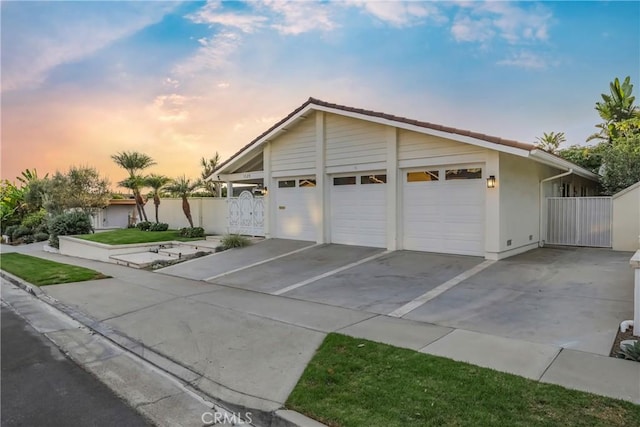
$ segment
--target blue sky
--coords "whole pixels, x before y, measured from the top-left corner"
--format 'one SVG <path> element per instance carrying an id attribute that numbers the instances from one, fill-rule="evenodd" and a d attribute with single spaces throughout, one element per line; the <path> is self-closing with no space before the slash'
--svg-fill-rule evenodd
<path id="1" fill-rule="evenodd" d="M 226 158 L 311 96 L 331 102 L 360 107 L 528 142 L 547 131 L 565 131 L 569 144 L 583 144 L 599 119 L 593 107 L 612 79 L 629 75 L 640 93 L 640 2 L 466 2 L 272 1 L 258 2 L 2 2 L 2 178 L 12 179 L 26 167 L 49 173 L 78 163 L 93 165 L 115 182 L 123 177 L 110 160 L 110 154 L 124 150 L 144 151 L 159 162 L 153 171 L 173 176 L 199 174 L 198 159 L 218 151 Z"/>

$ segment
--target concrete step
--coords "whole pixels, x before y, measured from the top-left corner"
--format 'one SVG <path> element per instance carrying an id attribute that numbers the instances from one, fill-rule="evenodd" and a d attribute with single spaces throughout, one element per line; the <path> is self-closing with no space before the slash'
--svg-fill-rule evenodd
<path id="1" fill-rule="evenodd" d="M 178 246 L 175 246 L 171 248 L 160 249 L 157 253 L 171 257 L 173 259 L 179 259 L 184 257 L 188 257 L 194 255 L 199 252 L 204 252 L 211 253 L 215 251 L 215 247 L 198 246 L 186 245 L 182 245 Z"/>
<path id="2" fill-rule="evenodd" d="M 132 254 L 114 255 L 109 257 L 111 261 L 117 264 L 139 269 L 147 267 L 158 261 L 171 261 L 177 258 L 165 254 L 150 252 L 141 252 Z"/>

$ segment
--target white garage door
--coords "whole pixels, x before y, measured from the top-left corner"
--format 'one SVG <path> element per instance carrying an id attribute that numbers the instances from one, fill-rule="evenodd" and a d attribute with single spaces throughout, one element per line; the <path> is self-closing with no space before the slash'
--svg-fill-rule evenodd
<path id="1" fill-rule="evenodd" d="M 378 247 L 386 247 L 386 174 L 356 174 L 348 176 L 333 177 L 331 191 L 331 243 Z"/>
<path id="2" fill-rule="evenodd" d="M 288 239 L 301 240 L 316 241 L 317 237 L 317 227 L 320 217 L 320 213 L 317 207 L 316 190 L 316 182 L 314 178 L 284 178 L 278 180 L 275 192 L 276 202 L 276 237 Z"/>
<path id="3" fill-rule="evenodd" d="M 403 174 L 403 221 L 404 227 L 403 231 L 404 249 L 412 250 L 482 256 L 485 252 L 484 235 L 485 223 L 484 218 L 486 185 L 483 177 L 482 166 L 448 166 L 406 171 Z"/>

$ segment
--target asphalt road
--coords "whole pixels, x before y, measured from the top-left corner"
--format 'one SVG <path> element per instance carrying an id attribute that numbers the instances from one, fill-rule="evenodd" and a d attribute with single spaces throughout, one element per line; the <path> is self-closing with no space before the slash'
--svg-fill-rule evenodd
<path id="1" fill-rule="evenodd" d="M 9 309 L 3 306 L 1 310 L 1 426 L 31 426 L 42 425 L 65 426 L 146 426 L 150 425 L 143 417 L 127 405 L 102 383 L 68 359 L 55 346 Z"/>

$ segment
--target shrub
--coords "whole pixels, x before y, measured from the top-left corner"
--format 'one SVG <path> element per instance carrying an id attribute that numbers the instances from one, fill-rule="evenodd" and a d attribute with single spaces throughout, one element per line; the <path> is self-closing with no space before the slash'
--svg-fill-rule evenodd
<path id="1" fill-rule="evenodd" d="M 633 344 L 627 344 L 622 346 L 621 350 L 617 353 L 617 357 L 620 358 L 633 361 L 640 362 L 640 340 L 635 340 Z"/>
<path id="2" fill-rule="evenodd" d="M 50 241 L 50 245 L 57 248 L 59 247 L 59 241 L 58 236 L 85 234 L 92 232 L 93 230 L 90 217 L 87 213 L 80 211 L 74 211 L 61 214 L 54 217 L 49 220 Z"/>
<path id="3" fill-rule="evenodd" d="M 5 228 L 5 235 L 7 235 L 9 239 L 9 241 L 13 241 L 13 236 L 14 232 L 18 229 L 19 225 L 11 225 Z"/>
<path id="4" fill-rule="evenodd" d="M 204 237 L 205 235 L 204 229 L 201 227 L 194 227 L 192 228 L 182 228 L 180 231 L 180 236 L 190 238 Z"/>
<path id="5" fill-rule="evenodd" d="M 39 211 L 31 213 L 25 216 L 21 223 L 21 226 L 25 227 L 33 231 L 34 231 L 40 227 L 44 224 L 46 228 L 47 216 L 45 209 L 40 209 Z"/>
<path id="6" fill-rule="evenodd" d="M 16 241 L 21 238 L 32 234 L 32 230 L 24 226 L 21 225 L 14 229 L 14 230 L 11 236 L 12 241 Z"/>
<path id="7" fill-rule="evenodd" d="M 149 229 L 149 231 L 167 231 L 169 227 L 170 226 L 166 223 L 152 223 Z"/>
<path id="8" fill-rule="evenodd" d="M 36 242 L 35 241 L 35 237 L 31 234 L 27 234 L 29 235 L 25 235 L 22 239 L 25 244 L 28 244 Z"/>
<path id="9" fill-rule="evenodd" d="M 250 239 L 246 237 L 239 234 L 230 234 L 224 236 L 221 240 L 221 245 L 226 249 L 236 248 L 243 247 L 250 245 L 251 243 Z"/>
<path id="10" fill-rule="evenodd" d="M 33 235 L 33 236 L 36 242 L 38 242 L 45 241 L 49 239 L 49 234 L 47 233 L 42 232 L 38 232 Z"/>
<path id="11" fill-rule="evenodd" d="M 136 228 L 137 228 L 142 231 L 149 231 L 151 226 L 152 226 L 152 223 L 148 221 L 143 221 L 136 224 Z"/>

